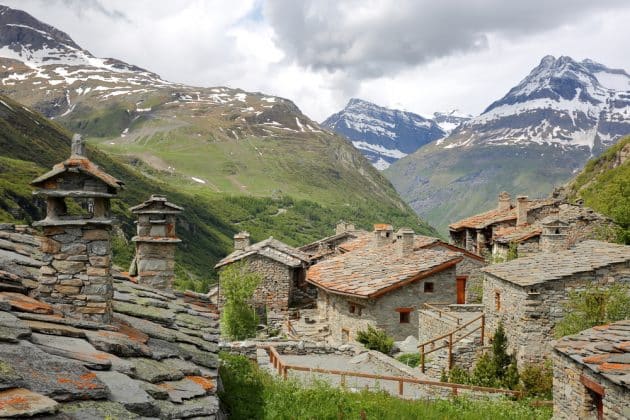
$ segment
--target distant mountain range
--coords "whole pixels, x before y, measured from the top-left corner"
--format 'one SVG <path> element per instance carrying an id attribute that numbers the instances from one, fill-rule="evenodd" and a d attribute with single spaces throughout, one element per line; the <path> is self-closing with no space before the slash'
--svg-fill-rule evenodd
<path id="1" fill-rule="evenodd" d="M 444 231 L 450 222 L 493 206 L 498 192 L 505 190 L 516 194 L 545 195 L 579 171 L 589 158 L 600 153 L 630 131 L 630 77 L 624 70 L 612 69 L 591 60 L 576 61 L 569 57 L 545 56 L 530 74 L 502 98 L 494 102 L 480 115 L 463 122 L 444 138 L 423 147 L 392 165 L 385 173 L 403 197 L 419 213 Z"/>
<path id="2" fill-rule="evenodd" d="M 88 142 L 131 170 L 147 177 L 157 185 L 165 185 L 202 203 L 216 212 L 217 223 L 229 222 L 232 229 L 249 229 L 256 240 L 272 236 L 294 245 L 300 245 L 331 233 L 337 219 L 351 220 L 365 228 L 376 221 L 412 226 L 417 232 L 436 233 L 419 219 L 384 177 L 345 139 L 319 126 L 288 99 L 224 87 L 196 87 L 166 81 L 154 72 L 111 58 L 98 58 L 72 40 L 70 36 L 22 11 L 0 5 L 0 92 L 55 121 L 56 125 L 83 134 Z M 221 255 L 218 249 L 207 250 L 208 264 Z M 223 235 L 217 247 L 224 252 L 230 246 Z"/>
<path id="3" fill-rule="evenodd" d="M 348 138 L 357 149 L 361 151 L 376 168 L 382 170 L 387 168 L 390 164 L 434 140 L 444 137 L 448 133 L 437 122 L 414 113 L 382 107 L 364 100 L 353 98 L 348 103 L 344 109 L 332 115 L 322 122 L 322 126 Z M 448 128 L 455 120 L 445 114 L 441 120 Z"/>

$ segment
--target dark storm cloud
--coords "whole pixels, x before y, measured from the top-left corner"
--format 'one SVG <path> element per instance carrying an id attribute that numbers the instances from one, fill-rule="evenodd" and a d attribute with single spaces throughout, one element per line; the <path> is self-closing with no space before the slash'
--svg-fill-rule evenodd
<path id="1" fill-rule="evenodd" d="M 344 1 L 330 0 L 297 1 L 293 0 L 269 0 L 264 7 L 265 16 L 274 29 L 276 43 L 287 55 L 289 60 L 295 60 L 302 66 L 316 70 L 341 71 L 358 78 L 374 78 L 443 57 L 487 48 L 489 37 L 494 34 L 504 37 L 513 38 L 539 33 L 556 28 L 593 13 L 630 6 L 627 0 L 454 0 L 400 0 L 392 1 L 348 0 Z"/>

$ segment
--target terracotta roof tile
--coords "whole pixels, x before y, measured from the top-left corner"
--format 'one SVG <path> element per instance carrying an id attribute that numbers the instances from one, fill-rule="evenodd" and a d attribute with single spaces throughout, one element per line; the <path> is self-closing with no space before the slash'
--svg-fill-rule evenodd
<path id="1" fill-rule="evenodd" d="M 585 330 L 575 335 L 564 337 L 555 343 L 555 351 L 569 357 L 577 363 L 585 366 L 595 373 L 603 376 L 614 383 L 630 389 L 630 339 L 630 320 L 623 320 L 606 325 Z"/>

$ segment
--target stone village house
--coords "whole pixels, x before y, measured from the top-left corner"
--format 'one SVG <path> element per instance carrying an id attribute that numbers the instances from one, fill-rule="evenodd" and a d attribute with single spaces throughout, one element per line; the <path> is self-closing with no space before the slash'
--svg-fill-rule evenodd
<path id="1" fill-rule="evenodd" d="M 292 305 L 303 300 L 314 299 L 313 291 L 306 283 L 306 270 L 311 261 L 307 254 L 271 237 L 263 241 L 250 245 L 250 235 L 246 232 L 239 232 L 234 237 L 234 251 L 216 264 L 215 269 L 220 270 L 229 265 L 238 261 L 244 261 L 249 270 L 258 273 L 262 276 L 262 282 L 255 291 L 253 301 L 254 305 L 260 309 L 264 308 L 268 311 L 274 313 L 286 312 Z M 221 290 L 220 285 L 221 270 L 219 276 L 219 294 L 218 301 L 221 306 Z"/>
<path id="2" fill-rule="evenodd" d="M 553 382 L 554 419 L 630 419 L 630 320 L 625 320 L 585 330 L 575 335 L 562 338 L 554 345 L 553 360 L 554 373 Z"/>
<path id="3" fill-rule="evenodd" d="M 591 284 L 605 287 L 615 282 L 630 284 L 630 246 L 621 245 L 592 240 L 588 240 L 580 243 L 569 249 L 550 253 L 539 253 L 500 264 L 492 265 L 481 269 L 485 274 L 483 292 L 486 320 L 486 331 L 491 332 L 497 329 L 499 321 L 503 321 L 510 349 L 514 351 L 520 366 L 525 362 L 537 362 L 550 357 L 555 324 L 564 317 L 563 305 L 567 300 L 570 291 L 583 289 Z"/>
<path id="4" fill-rule="evenodd" d="M 43 236 L 29 227 L 0 224 L 0 418 L 36 416 L 77 420 L 88 418 L 225 418 L 219 407 L 217 392 L 221 385 L 218 373 L 218 318 L 215 307 L 201 296 L 171 290 L 170 261 L 155 267 L 146 280 L 161 279 L 151 286 L 114 270 L 111 263 L 111 218 L 109 202 L 122 184 L 87 159 L 80 138 L 74 138 L 71 158 L 53 167 L 51 172 L 33 181 L 38 193 L 47 197 L 46 219 L 36 224 L 43 228 Z M 74 198 L 85 199 L 83 210 L 67 201 Z M 158 228 L 154 239 L 162 236 Z"/>
<path id="5" fill-rule="evenodd" d="M 465 293 L 465 282 L 457 282 L 457 270 L 464 257 L 461 253 L 429 246 L 435 238 L 416 236 L 412 230 L 403 228 L 394 235 L 391 225 L 377 224 L 373 233 L 359 237 L 340 246 L 341 254 L 312 265 L 308 272 L 307 281 L 317 287 L 317 305 L 320 321 L 328 325 L 330 334 L 329 340 L 333 342 L 347 342 L 355 339 L 357 331 L 366 329 L 368 325 L 380 328 L 396 339 L 417 335 L 418 316 L 417 311 L 424 303 L 456 304 L 459 296 L 463 304 Z M 473 260 L 477 264 L 482 265 L 478 260 Z"/>
<path id="6" fill-rule="evenodd" d="M 534 253 L 568 248 L 572 245 L 583 240 L 603 238 L 610 234 L 610 230 L 614 225 L 610 219 L 580 205 L 569 204 L 556 198 L 530 200 L 525 196 L 517 197 L 516 204 L 512 204 L 510 195 L 504 191 L 498 197 L 498 208 L 472 216 L 449 225 L 450 234 L 453 244 L 480 255 L 491 255 L 496 258 L 506 259 L 511 246 L 515 246 L 518 256 L 526 256 Z"/>

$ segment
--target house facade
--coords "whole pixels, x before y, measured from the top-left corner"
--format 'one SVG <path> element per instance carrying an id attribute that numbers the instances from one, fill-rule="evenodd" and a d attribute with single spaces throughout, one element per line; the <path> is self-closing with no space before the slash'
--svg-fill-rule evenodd
<path id="1" fill-rule="evenodd" d="M 317 287 L 317 305 L 320 321 L 329 325 L 329 340 L 338 344 L 355 340 L 358 331 L 367 329 L 368 324 L 381 329 L 395 339 L 401 340 L 410 335 L 417 336 L 418 315 L 417 310 L 425 303 L 435 302 L 444 303 L 457 303 L 457 281 L 456 266 L 464 258 L 457 252 L 419 248 L 414 247 L 415 237 L 413 230 L 402 229 L 395 235 L 391 225 L 376 225 L 370 241 L 354 248 L 352 242 L 347 243 L 352 250 L 321 262 L 311 267 L 307 275 L 307 281 Z M 360 238 L 361 244 L 366 239 Z"/>
<path id="2" fill-rule="evenodd" d="M 264 308 L 272 312 L 280 312 L 288 310 L 294 303 L 304 300 L 314 298 L 314 291 L 306 282 L 306 269 L 311 261 L 308 255 L 276 239 L 270 238 L 251 245 L 248 232 L 240 232 L 234 236 L 235 250 L 216 264 L 215 269 L 220 270 L 219 277 L 219 286 L 218 301 L 221 306 L 221 272 L 224 267 L 239 261 L 244 261 L 250 271 L 258 273 L 262 276 L 262 281 L 255 292 L 253 302 L 256 307 Z"/>
<path id="3" fill-rule="evenodd" d="M 339 221 L 336 226 L 335 230 L 335 234 L 321 239 L 298 248 L 301 251 L 309 255 L 312 264 L 339 254 L 340 252 L 340 247 L 347 242 L 355 240 L 360 236 L 369 233 L 365 231 L 357 229 L 353 223 L 343 221 Z"/>
<path id="4" fill-rule="evenodd" d="M 578 334 L 561 339 L 554 345 L 553 360 L 554 372 L 553 383 L 554 419 L 625 419 L 630 418 L 630 329 L 630 319 L 588 329 Z"/>
<path id="5" fill-rule="evenodd" d="M 592 240 L 588 240 L 578 244 L 573 248 L 552 253 L 540 253 L 508 262 L 489 266 L 481 270 L 485 273 L 483 292 L 483 301 L 486 318 L 486 331 L 494 332 L 501 320 L 504 325 L 510 349 L 514 351 L 520 364 L 531 362 L 537 362 L 550 357 L 555 324 L 564 317 L 563 304 L 567 301 L 570 292 L 581 290 L 590 285 L 605 287 L 617 282 L 630 285 L 630 246 L 620 245 Z"/>

